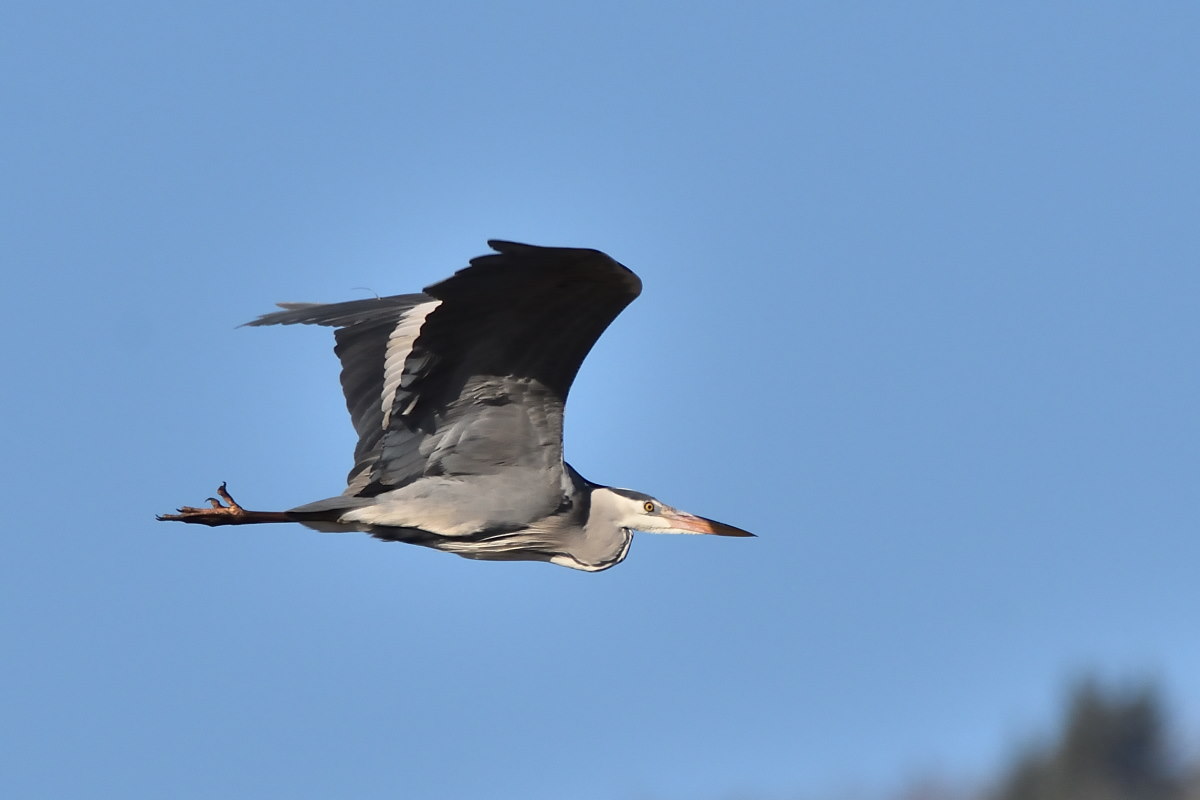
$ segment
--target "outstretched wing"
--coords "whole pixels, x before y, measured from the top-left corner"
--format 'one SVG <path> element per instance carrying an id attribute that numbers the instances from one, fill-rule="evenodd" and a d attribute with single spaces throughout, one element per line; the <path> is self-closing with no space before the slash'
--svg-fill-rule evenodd
<path id="1" fill-rule="evenodd" d="M 359 440 L 346 494 L 367 498 L 411 483 L 421 477 L 494 474 L 517 466 L 557 474 L 562 470 L 562 414 L 566 398 L 579 366 L 604 329 L 640 293 L 641 282 L 630 270 L 596 250 L 540 247 L 503 241 L 488 241 L 496 253 L 472 259 L 470 266 L 416 294 L 332 304 L 290 304 L 249 324 L 317 324 L 337 327 L 335 351 L 342 363 L 341 383 Z"/>
<path id="2" fill-rule="evenodd" d="M 355 453 L 355 465 L 347 477 L 351 488 L 369 482 L 370 469 L 377 459 L 380 442 L 387 428 L 396 388 L 402 377 L 421 323 L 438 301 L 424 294 L 409 294 L 330 304 L 302 303 L 279 303 L 284 310 L 264 315 L 246 325 L 251 326 L 301 324 L 315 324 L 338 328 L 335 334 L 335 352 L 342 364 L 341 381 L 349 413 L 358 437 Z"/>

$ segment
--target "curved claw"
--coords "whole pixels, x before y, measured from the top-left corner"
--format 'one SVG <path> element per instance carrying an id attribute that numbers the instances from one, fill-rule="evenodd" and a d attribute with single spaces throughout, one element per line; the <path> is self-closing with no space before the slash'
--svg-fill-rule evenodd
<path id="1" fill-rule="evenodd" d="M 177 521 L 215 526 L 275 522 L 290 522 L 295 520 L 288 512 L 250 511 L 243 508 L 233 499 L 224 482 L 215 490 L 220 499 L 212 497 L 206 498 L 211 507 L 203 508 L 185 506 L 178 508 L 176 514 L 155 515 L 158 521 Z"/>
<path id="2" fill-rule="evenodd" d="M 177 509 L 177 514 L 156 515 L 156 519 L 160 521 L 179 521 L 212 525 L 233 524 L 237 518 L 246 516 L 245 510 L 238 504 L 233 499 L 226 489 L 226 482 L 222 483 L 216 490 L 221 499 L 214 497 L 205 498 L 211 507 L 203 508 L 184 506 Z"/>

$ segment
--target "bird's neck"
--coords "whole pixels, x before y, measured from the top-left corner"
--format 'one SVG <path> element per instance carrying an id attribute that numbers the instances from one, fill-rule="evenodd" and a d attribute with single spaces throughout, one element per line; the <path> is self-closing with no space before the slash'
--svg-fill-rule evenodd
<path id="1" fill-rule="evenodd" d="M 585 491 L 588 498 L 586 512 L 581 526 L 583 540 L 581 553 L 585 554 L 583 560 L 596 564 L 612 565 L 618 563 L 625 557 L 632 539 L 632 532 L 614 521 L 619 513 L 619 508 L 614 500 L 615 496 L 608 487 L 592 485 Z"/>

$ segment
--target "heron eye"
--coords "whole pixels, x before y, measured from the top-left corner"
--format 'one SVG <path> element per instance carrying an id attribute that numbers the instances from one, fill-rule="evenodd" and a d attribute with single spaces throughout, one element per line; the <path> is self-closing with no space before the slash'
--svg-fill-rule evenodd
<path id="1" fill-rule="evenodd" d="M 649 513 L 653 513 L 655 510 L 655 504 L 650 501 L 646 501 L 643 505 L 645 512 Z"/>

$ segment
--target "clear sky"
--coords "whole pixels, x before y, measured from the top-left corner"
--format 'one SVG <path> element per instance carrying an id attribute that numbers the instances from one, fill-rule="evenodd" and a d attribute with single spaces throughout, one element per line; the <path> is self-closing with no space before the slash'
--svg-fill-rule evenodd
<path id="1" fill-rule="evenodd" d="M 1063 686 L 1081 672 L 1160 679 L 1182 725 L 1200 728 L 1200 101 L 1200 9 L 1189 3 L 268 3 L 8 3 L 0 14 L 1 196 L 5 301 L 3 642 L 2 793 L 12 797 L 289 797 L 699 800 L 889 787 L 927 769 L 982 776 L 1055 714 Z M 222 479 L 249 508 L 281 509 L 340 492 L 353 446 L 327 330 L 236 328 L 281 300 L 331 301 L 417 290 L 463 266 L 492 237 L 603 249 L 642 275 L 646 290 L 603 338 L 582 370 L 568 407 L 567 456 L 582 473 L 757 532 L 758 540 L 637 536 L 626 563 L 597 575 L 540 564 L 477 563 L 429 550 L 284 526 L 211 529 L 154 522 L 153 514 L 203 500 Z"/>

